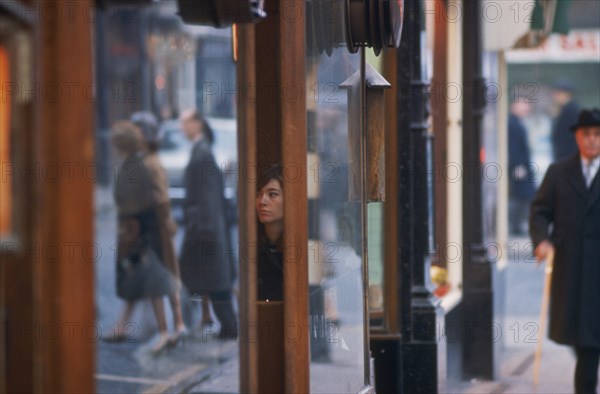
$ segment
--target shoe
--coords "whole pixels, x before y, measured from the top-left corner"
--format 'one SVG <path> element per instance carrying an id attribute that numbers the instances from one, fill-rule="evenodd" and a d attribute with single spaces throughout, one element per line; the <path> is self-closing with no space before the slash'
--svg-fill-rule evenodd
<path id="1" fill-rule="evenodd" d="M 165 336 L 160 337 L 156 344 L 153 346 L 151 352 L 154 357 L 158 356 L 164 352 L 169 348 L 169 337 L 165 335 Z"/>
<path id="2" fill-rule="evenodd" d="M 238 332 L 237 327 L 234 327 L 228 330 L 222 328 L 218 336 L 218 339 L 222 341 L 227 341 L 231 340 L 234 341 L 238 339 Z"/>
<path id="3" fill-rule="evenodd" d="M 168 341 L 168 346 L 169 348 L 173 348 L 177 346 L 180 342 L 184 344 L 189 334 L 188 330 L 184 328 L 183 330 L 179 330 L 170 337 Z"/>
<path id="4" fill-rule="evenodd" d="M 102 336 L 102 338 L 101 338 L 103 342 L 114 343 L 121 343 L 127 341 L 128 337 L 128 335 L 124 333 L 108 336 Z"/>

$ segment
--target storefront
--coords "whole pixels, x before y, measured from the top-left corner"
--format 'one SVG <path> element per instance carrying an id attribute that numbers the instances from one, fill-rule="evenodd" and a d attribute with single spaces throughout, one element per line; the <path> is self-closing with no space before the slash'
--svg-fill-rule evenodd
<path id="1" fill-rule="evenodd" d="M 138 384 L 133 391 L 185 389 L 172 379 L 197 374 L 205 364 L 220 366 L 222 353 L 199 359 L 196 349 L 226 350 L 240 370 L 235 390 L 252 393 L 361 392 L 436 392 L 448 390 L 446 379 L 494 378 L 497 366 L 494 336 L 498 271 L 485 246 L 488 240 L 502 242 L 496 217 L 505 213 L 505 184 L 487 189 L 480 176 L 487 160 L 503 161 L 503 143 L 484 139 L 494 135 L 500 118 L 486 117 L 486 81 L 490 67 L 483 67 L 482 20 L 497 2 L 324 0 L 206 1 L 203 8 L 182 0 L 149 4 L 141 0 L 125 6 L 102 0 L 99 19 L 93 19 L 94 2 L 30 2 L 0 1 L 0 94 L 0 170 L 1 321 L 0 391 L 53 392 L 92 392 L 104 382 Z M 89 168 L 107 168 L 107 131 L 112 122 L 142 108 L 172 118 L 191 105 L 219 118 L 237 116 L 237 163 L 224 169 L 237 180 L 238 342 L 205 344 L 203 335 L 163 358 L 146 357 L 144 346 L 101 345 L 98 329 L 111 329 L 116 295 L 100 300 L 94 289 L 114 280 L 112 249 L 116 227 L 109 179 L 90 178 Z M 275 162 L 283 165 L 284 193 L 283 300 L 258 300 L 258 254 L 260 239 L 255 204 L 258 175 Z M 177 11 L 186 23 L 232 28 L 230 34 L 213 33 L 203 42 L 184 28 L 173 21 Z M 120 370 L 116 358 L 103 359 L 110 351 L 135 360 L 136 371 Z M 431 266 L 447 271 L 443 291 L 432 286 Z M 98 210 L 99 183 L 110 201 Z M 109 19 L 145 14 L 142 19 Z M 101 258 L 90 244 L 106 252 Z M 235 66 L 236 82 L 228 85 Z"/>

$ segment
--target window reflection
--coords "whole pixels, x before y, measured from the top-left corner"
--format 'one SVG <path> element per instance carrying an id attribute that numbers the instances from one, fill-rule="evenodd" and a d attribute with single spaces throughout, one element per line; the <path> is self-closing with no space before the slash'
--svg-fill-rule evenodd
<path id="1" fill-rule="evenodd" d="M 176 14 L 176 1 L 167 1 L 146 6 L 110 5 L 98 10 L 96 76 L 99 92 L 97 102 L 97 158 L 101 173 L 107 175 L 96 186 L 96 241 L 102 252 L 96 259 L 96 286 L 97 322 L 103 339 L 97 342 L 96 391 L 116 393 L 173 391 L 199 381 L 210 369 L 212 377 L 193 390 L 204 391 L 208 386 L 217 391 L 239 392 L 237 325 L 237 211 L 235 193 L 237 151 L 234 95 L 230 91 L 235 85 L 235 66 L 231 58 L 230 31 L 184 26 Z M 128 120 L 140 110 L 156 119 L 155 149 L 142 151 L 131 156 L 127 166 L 111 147 L 110 129 L 117 121 Z M 214 131 L 212 147 L 203 151 L 205 159 L 194 171 L 186 170 L 197 159 L 195 142 L 187 138 L 181 116 L 188 108 L 196 108 L 201 116 L 203 129 Z M 222 293 L 199 287 L 193 276 L 198 276 L 206 259 L 227 263 L 227 291 Z M 145 200 L 158 200 L 152 192 L 134 192 L 137 197 L 126 201 L 112 199 L 115 193 L 122 197 L 123 189 L 132 191 L 144 184 L 148 170 L 150 175 L 161 179 L 160 204 L 155 206 L 154 218 L 142 215 Z M 136 308 L 130 310 L 117 293 L 124 274 L 140 267 L 153 267 L 124 287 L 142 289 Z M 210 205 L 188 185 L 207 186 L 213 179 Z M 187 232 L 187 249 L 196 248 L 186 272 L 181 265 Z M 208 230 L 193 224 L 206 224 L 206 211 L 197 207 L 208 208 L 215 220 Z M 221 313 L 227 303 L 227 319 Z M 219 237 L 213 237 L 217 228 Z"/>
<path id="2" fill-rule="evenodd" d="M 323 54 L 310 56 L 307 66 L 308 145 L 309 235 L 309 316 L 312 392 L 356 392 L 364 387 L 364 356 L 366 350 L 364 344 L 363 264 L 361 212 L 362 206 L 360 199 L 350 198 L 349 183 L 349 170 L 352 160 L 360 160 L 350 153 L 349 145 L 351 137 L 359 141 L 359 136 L 350 136 L 360 128 L 350 127 L 350 112 L 359 113 L 360 107 L 349 108 L 347 92 L 340 88 L 341 84 L 359 69 L 360 55 L 350 54 L 346 48 L 328 48 Z M 310 40 L 307 51 L 311 53 L 322 53 L 322 43 Z"/>

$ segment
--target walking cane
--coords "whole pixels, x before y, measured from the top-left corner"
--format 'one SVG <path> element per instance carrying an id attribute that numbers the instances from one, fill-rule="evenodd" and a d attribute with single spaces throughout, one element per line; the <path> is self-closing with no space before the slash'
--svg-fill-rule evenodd
<path id="1" fill-rule="evenodd" d="M 554 250 L 552 247 L 548 253 L 546 258 L 545 277 L 539 321 L 538 341 L 534 361 L 534 388 L 537 388 L 539 377 L 539 372 L 541 360 L 542 347 L 542 343 L 545 332 L 545 323 L 548 312 L 548 307 L 550 294 L 554 255 Z"/>

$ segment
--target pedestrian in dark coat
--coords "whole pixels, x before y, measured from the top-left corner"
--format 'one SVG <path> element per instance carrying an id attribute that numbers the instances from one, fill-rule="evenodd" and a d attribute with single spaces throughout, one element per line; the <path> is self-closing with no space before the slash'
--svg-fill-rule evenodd
<path id="1" fill-rule="evenodd" d="M 574 346 L 577 356 L 575 387 L 577 393 L 596 393 L 600 352 L 600 176 L 597 171 L 600 164 L 600 110 L 583 110 L 580 115 L 577 125 L 573 126 L 579 153 L 550 166 L 531 206 L 530 223 L 530 234 L 536 248 L 535 253 L 538 261 L 544 260 L 552 248 L 555 252 L 550 299 L 549 337 L 558 343 Z"/>
<path id="2" fill-rule="evenodd" d="M 182 116 L 182 127 L 186 135 L 193 143 L 190 159 L 185 171 L 184 181 L 186 190 L 186 196 L 184 202 L 185 232 L 180 261 L 182 280 L 189 292 L 209 296 L 216 314 L 221 324 L 220 338 L 225 339 L 237 338 L 237 325 L 232 303 L 232 291 L 234 276 L 232 256 L 233 252 L 230 245 L 225 217 L 225 205 L 223 177 L 212 153 L 212 133 L 207 123 L 194 111 L 189 111 Z"/>
<path id="3" fill-rule="evenodd" d="M 567 81 L 558 81 L 553 86 L 553 93 L 552 97 L 554 102 L 559 108 L 559 112 L 553 122 L 551 135 L 554 157 L 554 161 L 559 161 L 569 157 L 576 153 L 578 149 L 573 135 L 570 131 L 570 127 L 575 123 L 581 110 L 580 106 L 573 97 L 573 87 L 571 83 Z"/>
<path id="4" fill-rule="evenodd" d="M 535 192 L 534 180 L 532 171 L 530 151 L 527 132 L 522 120 L 530 111 L 530 105 L 525 97 L 519 97 L 516 101 L 511 104 L 511 112 L 509 115 L 508 126 L 509 156 L 508 154 L 509 168 L 509 220 L 511 233 L 517 235 L 523 235 L 527 233 L 524 229 L 528 211 L 528 207 Z"/>

